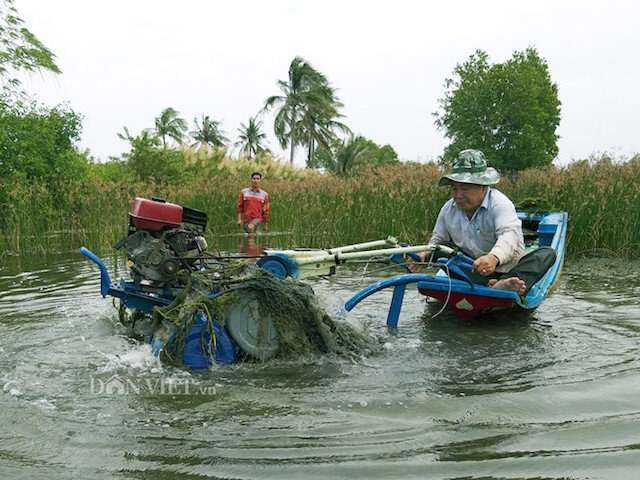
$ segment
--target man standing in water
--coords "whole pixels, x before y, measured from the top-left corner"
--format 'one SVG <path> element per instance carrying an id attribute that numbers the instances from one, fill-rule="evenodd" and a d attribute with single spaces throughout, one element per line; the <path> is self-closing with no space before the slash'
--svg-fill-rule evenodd
<path id="1" fill-rule="evenodd" d="M 507 196 L 491 187 L 499 182 L 500 176 L 494 168 L 488 167 L 483 153 L 478 150 L 464 150 L 458 155 L 451 172 L 443 176 L 439 182 L 439 186 L 449 186 L 452 198 L 444 204 L 439 213 L 429 244 L 452 244 L 474 259 L 471 281 L 499 289 L 516 291 L 522 296 L 542 276 L 555 260 L 555 252 L 551 249 L 542 248 L 524 256 L 524 241 L 521 222 L 516 213 L 515 206 Z M 422 261 L 426 260 L 430 252 L 423 252 L 420 256 Z"/>
<path id="2" fill-rule="evenodd" d="M 270 206 L 268 193 L 260 188 L 260 184 L 262 177 L 261 172 L 253 172 L 251 175 L 251 186 L 242 190 L 239 194 L 236 207 L 237 213 L 237 223 L 242 226 L 245 233 L 250 234 L 261 228 L 265 233 L 268 232 L 269 213 Z"/>

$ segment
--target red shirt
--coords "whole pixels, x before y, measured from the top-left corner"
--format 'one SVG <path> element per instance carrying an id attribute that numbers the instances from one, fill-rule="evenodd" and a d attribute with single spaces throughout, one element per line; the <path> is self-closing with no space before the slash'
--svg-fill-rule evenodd
<path id="1" fill-rule="evenodd" d="M 240 192 L 237 203 L 237 214 L 241 214 L 243 223 L 247 223 L 255 219 L 265 222 L 269 221 L 269 194 L 263 190 L 259 189 L 255 191 L 250 188 L 245 188 Z"/>

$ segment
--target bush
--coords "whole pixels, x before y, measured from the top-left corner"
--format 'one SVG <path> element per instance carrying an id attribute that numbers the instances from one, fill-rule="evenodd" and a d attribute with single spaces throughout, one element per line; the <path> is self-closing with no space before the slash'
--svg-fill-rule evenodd
<path id="1" fill-rule="evenodd" d="M 132 172 L 127 165 L 126 161 L 115 158 L 113 158 L 109 161 L 104 163 L 96 163 L 92 164 L 91 169 L 93 176 L 105 182 L 116 183 L 125 182 L 131 179 Z"/>
<path id="2" fill-rule="evenodd" d="M 2 102 L 0 106 L 0 176 L 5 179 L 10 178 L 29 183 L 36 181 L 53 184 L 68 178 L 79 179 L 85 178 L 89 170 L 89 161 L 86 155 L 78 152 L 73 143 L 79 139 L 81 130 L 81 117 L 70 109 L 63 107 L 46 108 L 33 104 L 26 106 L 21 104 L 11 105 Z"/>
<path id="3" fill-rule="evenodd" d="M 153 180 L 160 182 L 171 183 L 179 183 L 183 181 L 186 173 L 186 165 L 184 156 L 181 151 L 154 147 L 139 149 L 134 149 L 128 158 L 127 164 L 131 170 L 139 179 L 144 181 Z"/>

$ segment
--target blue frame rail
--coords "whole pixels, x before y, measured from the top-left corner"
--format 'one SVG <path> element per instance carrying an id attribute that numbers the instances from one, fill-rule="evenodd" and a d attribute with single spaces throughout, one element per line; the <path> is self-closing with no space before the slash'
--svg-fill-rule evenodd
<path id="1" fill-rule="evenodd" d="M 209 325 L 202 310 L 197 310 L 198 319 L 192 326 L 187 337 L 183 357 L 184 365 L 194 369 L 206 369 L 211 367 L 213 359 L 218 363 L 225 364 L 235 363 L 237 359 L 237 349 L 235 344 L 224 327 L 215 320 L 212 322 L 213 330 L 209 330 Z M 151 314 L 154 308 L 171 304 L 175 298 L 175 292 L 167 291 L 165 297 L 153 292 L 146 292 L 138 285 L 131 281 L 121 280 L 117 283 L 112 283 L 104 262 L 96 255 L 85 247 L 81 247 L 80 252 L 98 266 L 100 273 L 100 289 L 103 297 L 110 296 L 120 299 L 126 307 Z M 169 323 L 169 328 L 173 329 L 171 335 L 167 338 L 152 336 L 147 340 L 156 356 L 175 335 L 175 325 Z M 212 291 L 209 295 L 211 299 L 234 290 L 232 289 L 221 291 Z"/>
<path id="2" fill-rule="evenodd" d="M 411 273 L 399 275 L 386 279 L 380 281 L 366 287 L 357 293 L 345 303 L 344 309 L 349 312 L 363 300 L 373 294 L 386 288 L 394 288 L 386 322 L 388 327 L 393 328 L 397 328 L 407 285 L 432 280 L 436 277 L 430 274 L 415 274 Z M 470 289 L 474 289 L 476 286 L 471 280 L 466 272 L 471 272 L 474 260 L 460 252 L 450 258 L 439 258 L 436 263 L 448 269 L 453 278 L 457 278 L 466 283 Z M 403 262 L 400 257 L 394 256 L 390 259 L 396 263 Z M 451 279 L 447 278 L 447 282 L 451 284 Z"/>
<path id="3" fill-rule="evenodd" d="M 87 248 L 81 247 L 80 252 L 98 266 L 100 273 L 100 289 L 102 297 L 111 296 L 121 299 L 127 308 L 132 308 L 146 312 L 151 313 L 156 306 L 165 306 L 173 303 L 173 298 L 163 297 L 156 294 L 142 292 L 133 282 L 121 280 L 117 284 L 112 282 L 104 262 L 100 258 Z"/>
<path id="4" fill-rule="evenodd" d="M 91 251 L 85 247 L 81 247 L 80 252 L 98 266 L 101 276 L 101 286 L 100 290 L 103 297 L 106 297 L 109 293 L 111 285 L 111 281 L 106 267 L 100 258 Z"/>
<path id="5" fill-rule="evenodd" d="M 431 275 L 423 274 L 402 274 L 386 279 L 377 282 L 361 290 L 345 303 L 344 309 L 349 312 L 363 300 L 373 294 L 386 288 L 394 288 L 393 296 L 391 302 L 387 318 L 387 326 L 391 328 L 396 328 L 397 326 L 406 288 L 408 284 L 424 281 L 432 277 Z"/>
<path id="6" fill-rule="evenodd" d="M 118 283 L 112 283 L 104 262 L 95 254 L 85 247 L 81 247 L 80 252 L 97 265 L 100 271 L 101 293 L 103 297 L 110 296 L 121 299 L 127 307 L 151 313 L 154 307 L 161 307 L 171 304 L 175 298 L 175 292 L 166 292 L 164 296 L 157 293 L 146 292 L 140 289 L 140 286 L 131 281 L 120 280 Z M 242 287 L 232 287 L 227 290 L 221 291 L 214 290 L 207 296 L 214 298 L 241 288 Z"/>

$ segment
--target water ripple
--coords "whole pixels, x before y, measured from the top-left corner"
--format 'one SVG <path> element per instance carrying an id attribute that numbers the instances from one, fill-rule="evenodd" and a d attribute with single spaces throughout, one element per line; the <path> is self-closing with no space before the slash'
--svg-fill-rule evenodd
<path id="1" fill-rule="evenodd" d="M 639 265 L 590 259 L 566 265 L 564 276 L 554 295 L 533 315 L 463 322 L 445 314 L 432 318 L 434 311 L 415 290 L 408 291 L 398 331 L 389 333 L 384 323 L 391 292 L 371 297 L 344 318 L 367 327 L 373 335 L 385 337 L 385 348 L 378 354 L 355 363 L 329 357 L 215 368 L 203 374 L 161 366 L 146 348 L 126 338 L 109 301 L 100 297 L 98 269 L 78 255 L 64 255 L 3 265 L 0 286 L 0 422 L 6 429 L 0 435 L 0 474 L 3 478 L 34 477 L 119 478 L 364 478 L 588 478 L 631 479 L 639 467 L 640 422 L 640 344 Z M 326 308 L 336 310 L 362 285 L 359 274 L 347 270 L 331 278 L 314 282 L 313 288 Z M 114 377 L 125 383 L 126 391 L 108 393 L 103 386 Z M 190 393 L 158 390 L 158 385 L 189 385 Z M 122 268 L 114 258 L 109 269 Z"/>

